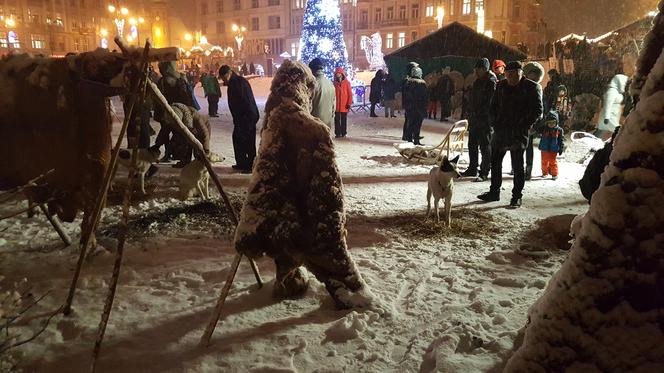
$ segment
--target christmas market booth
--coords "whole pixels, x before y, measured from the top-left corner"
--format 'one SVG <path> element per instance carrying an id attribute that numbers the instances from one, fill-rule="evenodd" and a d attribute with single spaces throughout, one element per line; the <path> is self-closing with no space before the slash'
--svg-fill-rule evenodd
<path id="1" fill-rule="evenodd" d="M 441 70 L 449 66 L 452 71 L 457 71 L 465 76 L 471 73 L 478 58 L 486 57 L 491 61 L 498 59 L 505 61 L 518 60 L 525 60 L 527 55 L 517 50 L 499 42 L 487 36 L 480 34 L 473 29 L 457 22 L 454 22 L 385 56 L 385 61 L 391 74 L 399 81 L 406 75 L 407 64 L 412 61 L 419 63 L 424 75 Z"/>

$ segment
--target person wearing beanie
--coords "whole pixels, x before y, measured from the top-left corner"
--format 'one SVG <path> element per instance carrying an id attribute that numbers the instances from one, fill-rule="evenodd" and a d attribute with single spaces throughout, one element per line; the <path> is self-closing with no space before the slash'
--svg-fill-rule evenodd
<path id="1" fill-rule="evenodd" d="M 468 169 L 461 175 L 467 177 L 477 177 L 476 181 L 483 181 L 487 180 L 490 169 L 491 159 L 491 129 L 489 121 L 489 111 L 497 82 L 495 75 L 489 69 L 489 59 L 483 58 L 477 61 L 475 68 L 475 74 L 477 78 L 473 83 L 470 94 L 468 115 L 469 119 L 469 138 L 468 143 L 470 163 Z M 481 152 L 482 158 L 481 166 L 479 163 L 479 152 Z M 480 169 L 478 174 L 478 165 Z"/>
<path id="2" fill-rule="evenodd" d="M 334 119 L 335 127 L 335 138 L 346 137 L 347 133 L 347 116 L 353 101 L 353 97 L 351 85 L 342 66 L 335 69 L 334 84 L 336 101 L 335 108 L 335 115 Z"/>
<path id="3" fill-rule="evenodd" d="M 331 129 L 333 128 L 334 121 L 336 102 L 335 88 L 332 82 L 324 75 L 324 64 L 322 60 L 318 58 L 314 58 L 309 64 L 310 69 L 315 78 L 316 84 L 312 96 L 312 102 L 311 113 L 313 116 L 318 118 Z"/>
<path id="4" fill-rule="evenodd" d="M 251 173 L 256 155 L 256 125 L 260 116 L 255 100 L 251 86 L 245 78 L 237 74 L 227 65 L 222 65 L 219 70 L 220 77 L 227 86 L 227 95 L 228 105 L 233 118 L 233 130 L 232 137 L 236 163 L 232 168 L 242 173 Z"/>
<path id="5" fill-rule="evenodd" d="M 419 63 L 412 61 L 407 64 L 406 70 L 406 75 L 402 81 L 401 85 L 402 101 L 402 107 L 406 108 L 405 107 L 405 99 L 404 97 L 407 83 L 409 78 L 412 77 L 412 73 L 413 69 L 419 67 Z M 404 115 L 404 120 L 402 140 L 405 141 L 412 141 L 412 139 L 409 139 L 410 135 L 410 131 L 408 127 L 409 124 L 406 112 Z"/>
<path id="6" fill-rule="evenodd" d="M 498 81 L 501 81 L 505 79 L 505 71 L 506 65 L 504 61 L 500 60 L 495 60 L 492 66 L 492 70 L 496 76 Z"/>
<path id="7" fill-rule="evenodd" d="M 422 123 L 427 113 L 427 104 L 429 100 L 428 95 L 427 84 L 422 78 L 423 73 L 421 68 L 415 66 L 411 71 L 411 77 L 408 77 L 404 85 L 403 96 L 403 105 L 405 110 L 407 123 L 406 127 L 407 131 L 405 135 L 406 141 L 412 142 L 416 145 L 421 145 L 420 140 L 420 132 Z"/>
<path id="8" fill-rule="evenodd" d="M 541 152 L 541 157 L 542 177 L 546 177 L 550 174 L 553 180 L 556 180 L 558 176 L 558 172 L 557 155 L 562 155 L 564 150 L 564 133 L 559 124 L 559 118 L 557 112 L 553 111 L 549 111 L 544 119 L 545 126 L 542 130 L 541 139 L 539 145 L 539 149 Z"/>
<path id="9" fill-rule="evenodd" d="M 380 103 L 382 99 L 382 88 L 384 76 L 384 73 L 382 69 L 379 69 L 376 73 L 374 78 L 371 80 L 370 87 L 370 98 L 369 96 L 371 106 L 370 107 L 370 117 L 379 117 L 375 112 L 376 105 Z"/>
<path id="10" fill-rule="evenodd" d="M 511 209 L 521 207 L 522 199 L 522 193 L 525 183 L 524 152 L 527 145 L 529 132 L 533 126 L 540 118 L 543 112 L 542 89 L 538 84 L 524 77 L 521 63 L 517 61 L 511 61 L 506 66 L 506 78 L 498 83 L 491 104 L 489 112 L 490 122 L 494 132 L 492 140 L 491 177 L 491 184 L 489 192 L 479 195 L 478 198 L 486 202 L 499 201 L 502 182 L 502 162 L 508 150 L 510 152 L 511 162 L 514 172 L 514 183 L 510 205 Z"/>

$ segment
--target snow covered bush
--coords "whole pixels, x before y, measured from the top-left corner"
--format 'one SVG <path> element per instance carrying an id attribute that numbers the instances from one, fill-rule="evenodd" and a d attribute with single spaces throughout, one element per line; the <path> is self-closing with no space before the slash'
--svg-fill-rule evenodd
<path id="1" fill-rule="evenodd" d="M 531 308 L 523 340 L 506 364 L 505 372 L 534 372 L 591 371 L 624 372 L 631 371 L 664 372 L 664 52 L 664 20 L 661 13 L 655 17 L 653 29 L 647 37 L 637 66 L 636 87 L 632 92 L 640 93 L 640 101 L 617 137 L 609 164 L 603 173 L 599 190 L 593 195 L 589 211 L 576 226 L 576 238 L 569 257 L 550 282 L 544 294 Z M 663 0 L 659 5 L 660 12 L 664 7 Z"/>

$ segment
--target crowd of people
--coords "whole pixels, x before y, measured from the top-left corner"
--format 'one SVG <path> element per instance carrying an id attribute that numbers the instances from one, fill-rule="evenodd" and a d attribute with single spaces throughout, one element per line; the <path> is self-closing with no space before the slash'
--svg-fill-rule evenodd
<path id="1" fill-rule="evenodd" d="M 534 138 L 540 137 L 538 148 L 541 152 L 541 175 L 555 180 L 559 173 L 556 157 L 564 152 L 564 132 L 558 107 L 561 91 L 565 90 L 560 74 L 554 68 L 548 72 L 549 80 L 545 89 L 540 86 L 545 70 L 538 62 L 531 62 L 525 65 L 517 61 L 506 62 L 481 58 L 475 65 L 473 83 L 464 90 L 462 118 L 469 120 L 468 133 L 469 167 L 461 174 L 478 182 L 490 180 L 489 191 L 478 196 L 483 201 L 496 201 L 500 199 L 503 160 L 509 150 L 514 184 L 510 206 L 518 208 L 521 204 L 525 181 L 530 180 L 533 174 Z M 420 146 L 422 124 L 425 118 L 448 120 L 452 114 L 451 100 L 455 93 L 448 67 L 434 84 L 426 84 L 419 63 L 411 62 L 407 68 L 407 75 L 398 85 L 391 75 L 379 69 L 371 82 L 369 98 L 371 104 L 369 116 L 375 117 L 378 104 L 384 105 L 386 118 L 394 118 L 397 94 L 401 94 L 404 121 L 402 139 Z M 204 94 L 208 101 L 208 117 L 217 117 L 221 93 L 219 77 L 228 88 L 228 105 L 233 118 L 233 144 L 236 162 L 232 169 L 250 174 L 256 154 L 256 125 L 260 117 L 249 81 L 225 64 L 216 72 L 212 70 L 202 74 L 200 80 Z M 354 100 L 351 84 L 343 68 L 337 66 L 332 82 L 324 75 L 324 61 L 315 57 L 308 65 L 316 81 L 313 88 L 311 114 L 321 120 L 337 138 L 347 137 L 347 116 Z M 204 144 L 205 150 L 209 151 L 209 124 L 197 112 L 200 108 L 193 93 L 193 88 L 171 61 L 159 64 L 160 77 L 152 76 L 170 105 L 180 104 L 193 110 L 180 110 L 183 121 Z M 162 111 L 154 107 L 154 119 L 162 125 L 153 146 L 166 148 L 161 162 L 176 160 L 174 167 L 182 167 L 196 157 L 187 141 L 176 131 L 172 131 L 172 124 Z M 618 125 L 619 113 L 627 83 L 625 75 L 617 75 L 609 85 L 597 135 L 610 136 Z M 152 107 L 147 99 L 134 111 L 127 136 L 144 148 L 150 147 L 150 126 L 141 126 L 140 134 L 135 132 L 136 123 L 149 123 Z"/>

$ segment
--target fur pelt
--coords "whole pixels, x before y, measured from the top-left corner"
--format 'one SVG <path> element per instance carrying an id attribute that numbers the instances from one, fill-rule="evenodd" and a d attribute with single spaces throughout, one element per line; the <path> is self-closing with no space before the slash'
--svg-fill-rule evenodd
<path id="1" fill-rule="evenodd" d="M 306 66 L 299 62 L 286 61 L 280 68 L 273 81 L 270 95 L 267 101 L 260 146 L 248 192 L 235 237 L 235 245 L 237 250 L 253 258 L 266 254 L 274 258 L 288 256 L 298 265 L 304 264 L 325 284 L 332 295 L 341 295 L 336 290 L 342 288 L 353 292 L 364 288 L 364 284 L 347 252 L 345 224 L 346 220 L 343 202 L 343 184 L 336 164 L 334 146 L 327 126 L 310 114 L 310 93 L 314 86 L 314 77 Z"/>

